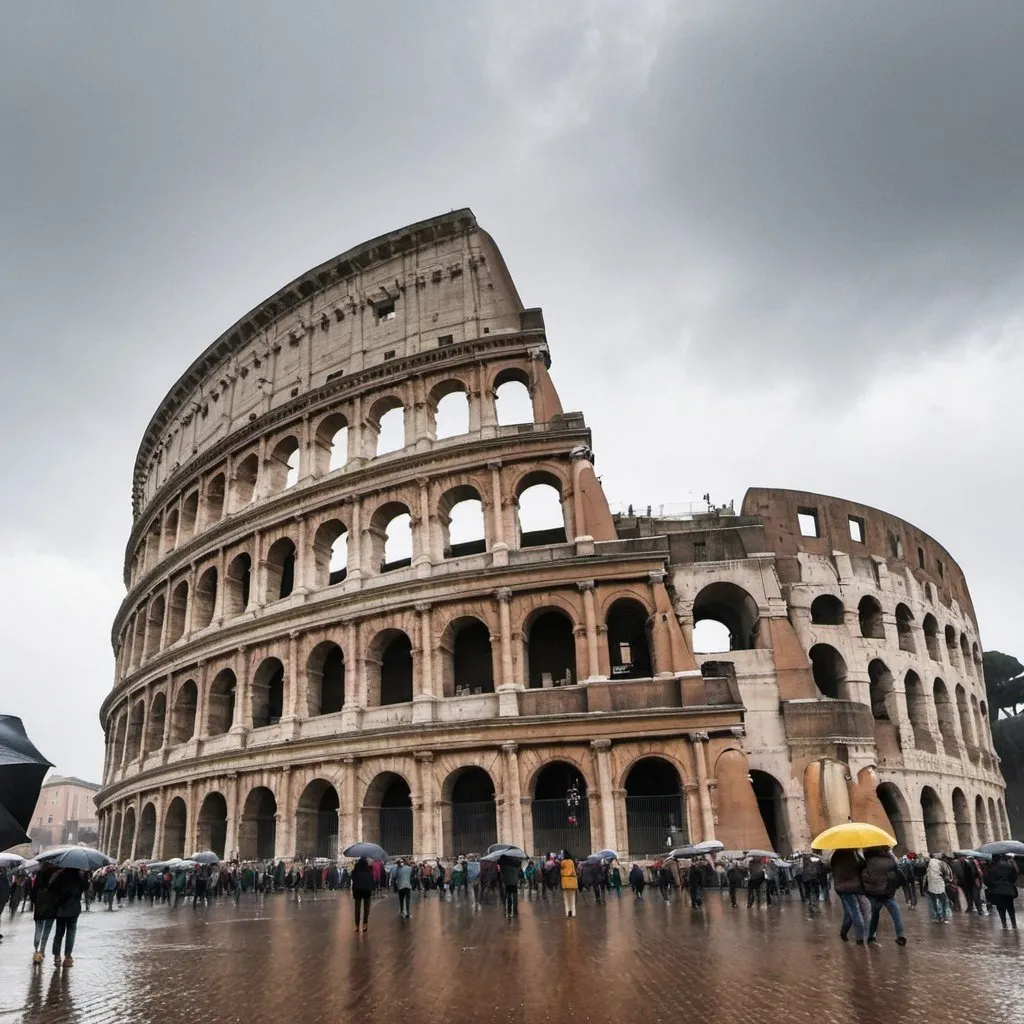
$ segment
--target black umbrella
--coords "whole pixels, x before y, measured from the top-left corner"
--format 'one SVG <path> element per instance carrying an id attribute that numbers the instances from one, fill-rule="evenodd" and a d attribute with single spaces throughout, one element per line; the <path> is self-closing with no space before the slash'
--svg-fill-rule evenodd
<path id="1" fill-rule="evenodd" d="M 28 841 L 27 830 L 38 799 L 41 785 L 48 769 L 52 766 L 33 745 L 26 735 L 21 718 L 0 714 L 0 850 Z"/>

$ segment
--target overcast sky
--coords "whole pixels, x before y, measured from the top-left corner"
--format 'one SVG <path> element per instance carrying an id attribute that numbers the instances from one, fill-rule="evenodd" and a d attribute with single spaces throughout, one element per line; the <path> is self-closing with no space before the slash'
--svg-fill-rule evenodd
<path id="1" fill-rule="evenodd" d="M 120 568 L 130 524 L 130 475 L 141 433 L 165 391 L 197 354 L 240 315 L 301 272 L 364 239 L 467 204 L 500 246 L 525 304 L 543 306 L 563 406 L 586 412 L 608 498 L 636 503 L 741 498 L 748 485 L 796 487 L 849 497 L 904 516 L 945 544 L 967 573 L 986 646 L 1024 656 L 1020 617 L 1024 346 L 1024 6 L 1003 2 L 753 2 L 637 0 L 330 2 L 4 2 L 0 49 L 0 296 L 3 312 L 3 400 L 0 404 L 0 634 L 5 652 L 0 711 L 17 713 L 60 772 L 99 780 L 103 754 L 97 707 L 113 682 L 109 626 L 123 594 Z"/>

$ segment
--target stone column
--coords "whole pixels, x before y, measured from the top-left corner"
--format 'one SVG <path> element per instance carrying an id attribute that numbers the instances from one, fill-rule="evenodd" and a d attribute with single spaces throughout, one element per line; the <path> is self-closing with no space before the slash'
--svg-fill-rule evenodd
<path id="1" fill-rule="evenodd" d="M 168 673 L 165 683 L 165 712 L 161 742 L 161 749 L 165 755 L 169 748 L 172 720 L 174 691 L 173 684 L 174 680 L 173 673 Z"/>
<path id="2" fill-rule="evenodd" d="M 292 805 L 291 786 L 291 766 L 285 765 L 280 770 L 278 786 L 274 860 L 295 856 L 295 840 L 294 833 L 295 817 Z"/>
<path id="3" fill-rule="evenodd" d="M 418 685 L 413 697 L 413 724 L 433 721 L 434 704 L 437 698 L 434 687 L 434 649 L 431 619 L 431 605 L 427 603 L 418 603 L 415 607 L 418 614 L 418 646 L 415 679 Z"/>
<path id="4" fill-rule="evenodd" d="M 364 577 L 363 562 L 363 532 L 361 523 L 362 503 L 358 495 L 351 498 L 347 550 L 347 569 L 346 582 L 360 580 Z"/>
<path id="5" fill-rule="evenodd" d="M 249 660 L 246 647 L 238 647 L 236 654 L 236 685 L 233 721 L 229 732 L 243 737 L 249 732 L 247 722 L 250 720 L 247 713 L 249 702 Z"/>
<path id="6" fill-rule="evenodd" d="M 518 745 L 514 742 L 505 742 L 501 747 L 505 761 L 505 803 L 507 814 L 510 842 L 522 847 L 525 841 L 522 812 L 522 796 L 517 753 Z"/>
<path id="7" fill-rule="evenodd" d="M 190 853 L 197 850 L 196 838 L 197 810 L 193 805 L 194 795 L 193 780 L 187 780 L 185 800 L 186 808 L 186 815 L 183 856 L 187 858 Z"/>
<path id="8" fill-rule="evenodd" d="M 344 733 L 358 730 L 361 724 L 362 713 L 366 706 L 366 688 L 364 658 L 360 645 L 361 628 L 359 621 L 350 621 L 344 624 L 344 638 L 343 651 L 346 675 L 345 682 L 345 698 L 342 710 L 341 728 Z"/>
<path id="9" fill-rule="evenodd" d="M 419 501 L 418 516 L 412 517 L 413 535 L 413 550 L 412 565 L 418 577 L 430 576 L 432 565 L 430 535 L 430 511 L 428 482 L 427 478 L 418 478 L 417 482 L 419 487 Z"/>
<path id="10" fill-rule="evenodd" d="M 158 650 L 154 654 L 164 650 L 167 645 L 167 640 L 170 616 L 171 589 L 170 584 L 170 577 L 164 584 L 164 612 L 160 635 Z"/>
<path id="11" fill-rule="evenodd" d="M 519 714 L 517 692 L 521 685 L 514 675 L 512 648 L 510 603 L 512 591 L 508 588 L 500 588 L 494 591 L 494 596 L 498 602 L 499 610 L 501 665 L 501 675 L 496 691 L 499 697 L 499 715 L 503 717 L 516 716 Z"/>
<path id="12" fill-rule="evenodd" d="M 239 801 L 239 777 L 237 772 L 232 772 L 227 775 L 227 793 L 225 797 L 227 806 L 227 816 L 225 842 L 225 859 L 231 859 L 237 856 L 238 850 L 238 839 L 240 812 Z"/>
<path id="13" fill-rule="evenodd" d="M 136 795 L 134 802 L 134 812 L 135 826 L 130 849 L 128 859 L 132 861 L 136 859 L 138 839 L 141 826 L 141 795 Z"/>
<path id="14" fill-rule="evenodd" d="M 163 852 L 165 817 L 165 791 L 161 788 L 154 797 L 155 817 L 153 856 L 157 859 L 163 859 Z"/>
<path id="15" fill-rule="evenodd" d="M 709 739 L 708 732 L 700 731 L 688 733 L 696 767 L 697 779 L 697 791 L 702 835 L 699 841 L 707 841 L 715 838 L 714 817 L 707 763 L 707 746 Z"/>
<path id="16" fill-rule="evenodd" d="M 362 839 L 359 824 L 361 817 L 357 803 L 356 787 L 357 779 L 357 758 L 345 755 L 342 759 L 342 780 L 339 811 L 339 855 L 345 847 Z"/>
<path id="17" fill-rule="evenodd" d="M 579 582 L 578 587 L 583 596 L 584 615 L 588 664 L 587 679 L 600 679 L 600 668 L 598 650 L 598 640 L 594 597 L 595 587 L 594 580 Z"/>
<path id="18" fill-rule="evenodd" d="M 433 753 L 429 751 L 419 751 L 414 753 L 414 758 L 419 767 L 419 790 L 421 798 L 420 822 L 414 832 L 419 832 L 423 848 L 415 853 L 417 858 L 425 859 L 435 858 L 440 855 L 440 845 L 439 840 L 440 832 L 439 809 L 434 777 Z"/>
<path id="19" fill-rule="evenodd" d="M 612 789 L 612 795 L 614 806 L 614 815 L 616 834 L 620 843 L 628 847 L 629 840 L 628 825 L 628 820 L 625 801 L 626 789 Z M 624 851 L 620 845 L 614 848 L 621 854 L 630 852 L 628 849 Z M 635 851 L 639 853 L 644 851 Z"/>
<path id="20" fill-rule="evenodd" d="M 306 516 L 300 515 L 295 517 L 298 524 L 298 537 L 296 547 L 295 567 L 292 594 L 303 595 L 309 593 L 311 589 L 309 582 L 313 577 L 311 570 L 311 548 L 308 542 L 308 525 Z"/>
<path id="21" fill-rule="evenodd" d="M 497 425 L 497 412 L 495 402 L 496 394 L 488 385 L 488 366 L 481 362 L 478 366 L 478 381 L 480 428 L 483 436 L 494 436 Z"/>
<path id="22" fill-rule="evenodd" d="M 506 539 L 503 518 L 503 499 L 501 479 L 501 463 L 497 461 L 492 461 L 487 464 L 490 471 L 490 498 L 491 524 L 490 549 L 492 553 L 492 562 L 496 565 L 508 565 L 508 544 Z"/>
<path id="23" fill-rule="evenodd" d="M 619 850 L 619 839 L 617 825 L 615 818 L 615 803 L 613 795 L 610 758 L 611 741 L 607 739 L 596 739 L 590 743 L 600 797 L 601 817 L 601 840 L 595 839 L 595 847 Z"/>

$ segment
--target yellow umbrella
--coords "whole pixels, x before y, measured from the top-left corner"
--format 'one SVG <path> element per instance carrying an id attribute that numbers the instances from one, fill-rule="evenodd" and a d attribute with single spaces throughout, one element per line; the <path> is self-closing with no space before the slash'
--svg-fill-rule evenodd
<path id="1" fill-rule="evenodd" d="M 811 844 L 813 850 L 859 849 L 878 846 L 893 847 L 897 845 L 897 840 L 886 831 L 872 824 L 863 822 L 849 822 L 828 828 L 818 835 Z"/>

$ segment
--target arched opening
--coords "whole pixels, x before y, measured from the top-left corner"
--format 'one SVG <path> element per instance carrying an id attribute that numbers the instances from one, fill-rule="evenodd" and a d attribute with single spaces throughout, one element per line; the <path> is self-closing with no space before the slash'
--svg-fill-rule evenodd
<path id="1" fill-rule="evenodd" d="M 168 646 L 180 640 L 185 631 L 188 600 L 188 581 L 182 580 L 175 587 L 171 595 L 167 637 Z"/>
<path id="2" fill-rule="evenodd" d="M 989 820 L 994 842 L 1010 837 L 1004 835 L 1001 816 L 998 815 L 995 802 L 992 798 L 988 798 L 988 804 Z"/>
<path id="3" fill-rule="evenodd" d="M 237 464 L 235 468 L 232 485 L 232 506 L 235 511 L 242 509 L 251 503 L 255 499 L 257 481 L 259 469 L 259 460 L 256 453 L 251 453 Z"/>
<path id="4" fill-rule="evenodd" d="M 948 660 L 951 666 L 955 666 L 957 662 L 958 649 L 956 632 L 952 625 L 947 625 L 944 632 L 947 655 Z"/>
<path id="5" fill-rule="evenodd" d="M 284 667 L 281 661 L 273 656 L 263 660 L 257 669 L 252 680 L 252 728 L 261 728 L 278 724 L 283 714 L 284 702 Z"/>
<path id="6" fill-rule="evenodd" d="M 593 848 L 589 818 L 588 788 L 585 779 L 574 765 L 564 761 L 554 761 L 545 765 L 536 775 L 531 812 L 533 825 L 533 853 L 539 856 L 568 849 L 576 858 L 585 857 Z"/>
<path id="7" fill-rule="evenodd" d="M 199 850 L 212 850 L 219 858 L 224 858 L 227 830 L 227 804 L 224 796 L 217 792 L 210 792 L 201 805 L 197 821 L 197 842 Z"/>
<path id="8" fill-rule="evenodd" d="M 122 714 L 118 719 L 115 727 L 114 734 L 113 763 L 115 767 L 120 766 L 125 753 L 125 744 L 127 733 L 127 724 L 128 718 L 127 714 Z"/>
<path id="9" fill-rule="evenodd" d="M 380 702 L 381 706 L 411 702 L 413 694 L 413 663 L 410 637 L 400 630 L 390 630 L 380 649 L 379 684 Z"/>
<path id="10" fill-rule="evenodd" d="M 165 859 L 177 857 L 182 858 L 185 854 L 185 841 L 187 810 L 184 801 L 181 797 L 174 797 L 168 806 L 165 816 L 163 838 L 163 845 L 159 855 Z"/>
<path id="11" fill-rule="evenodd" d="M 441 497 L 438 508 L 438 519 L 442 536 L 442 551 L 445 558 L 461 557 L 485 552 L 487 548 L 483 505 L 478 491 L 473 486 L 463 485 L 450 490 Z"/>
<path id="12" fill-rule="evenodd" d="M 571 685 L 578 681 L 576 666 L 575 640 L 573 623 L 562 611 L 546 610 L 537 615 L 533 620 L 526 633 L 529 684 L 531 688 Z"/>
<path id="13" fill-rule="evenodd" d="M 1010 833 L 1010 826 L 1008 817 L 1005 808 L 1003 800 L 1000 798 L 997 802 L 997 814 L 1003 836 L 1009 837 Z"/>
<path id="14" fill-rule="evenodd" d="M 838 626 L 844 624 L 844 607 L 842 601 L 836 596 L 829 594 L 821 594 L 813 600 L 811 606 L 811 620 L 813 624 Z"/>
<path id="15" fill-rule="evenodd" d="M 978 794 L 975 801 L 975 818 L 977 826 L 978 836 L 980 844 L 984 844 L 993 841 L 984 799 Z"/>
<path id="16" fill-rule="evenodd" d="M 921 802 L 922 814 L 929 853 L 940 854 L 951 850 L 946 812 L 937 793 L 930 786 L 924 786 L 921 793 Z"/>
<path id="17" fill-rule="evenodd" d="M 611 678 L 632 679 L 653 677 L 653 672 L 648 628 L 649 612 L 639 601 L 628 598 L 620 598 L 609 607 L 606 620 Z"/>
<path id="18" fill-rule="evenodd" d="M 316 576 L 316 587 L 323 588 L 343 582 L 347 577 L 348 547 L 348 533 L 344 524 L 339 519 L 331 519 L 318 526 L 314 539 L 314 560 Z"/>
<path id="19" fill-rule="evenodd" d="M 293 591 L 295 580 L 296 546 L 290 538 L 284 537 L 274 542 L 268 551 L 265 566 L 266 594 L 265 601 L 271 602 L 289 597 Z"/>
<path id="20" fill-rule="evenodd" d="M 520 483 L 515 500 L 515 504 L 519 539 L 518 546 L 524 548 L 564 543 L 567 539 L 566 523 L 558 480 L 550 474 L 540 472 L 527 475 Z"/>
<path id="21" fill-rule="evenodd" d="M 375 777 L 368 788 L 361 811 L 364 841 L 376 842 L 393 856 L 412 856 L 414 844 L 413 813 L 410 787 L 403 777 L 395 773 L 385 772 Z"/>
<path id="22" fill-rule="evenodd" d="M 749 772 L 751 783 L 761 817 L 766 829 L 772 849 L 783 857 L 793 851 L 789 835 L 785 793 L 781 784 L 772 774 L 753 769 Z"/>
<path id="23" fill-rule="evenodd" d="M 166 553 L 173 551 L 177 545 L 179 522 L 179 512 L 175 508 L 166 513 L 164 520 L 163 533 L 163 543 L 162 550 Z"/>
<path id="24" fill-rule="evenodd" d="M 958 787 L 952 790 L 953 813 L 958 845 L 958 849 L 971 849 L 974 841 L 969 809 L 966 797 L 962 790 Z"/>
<path id="25" fill-rule="evenodd" d="M 428 399 L 428 408 L 431 418 L 430 425 L 432 436 L 439 440 L 469 433 L 469 404 L 465 386 L 459 381 L 448 381 L 437 386 L 432 390 Z"/>
<path id="26" fill-rule="evenodd" d="M 370 564 L 382 573 L 407 567 L 411 564 L 413 545 L 410 509 L 400 502 L 388 502 L 377 509 L 371 518 L 369 529 L 371 553 Z"/>
<path id="27" fill-rule="evenodd" d="M 296 830 L 295 835 L 296 857 L 304 859 L 317 857 L 334 859 L 338 857 L 339 821 L 338 811 L 340 806 L 338 791 L 324 779 L 315 779 L 306 786 L 298 801 L 296 815 Z"/>
<path id="28" fill-rule="evenodd" d="M 345 665 L 342 648 L 335 643 L 326 641 L 317 645 L 309 655 L 307 667 L 308 715 L 313 716 L 336 713 L 342 710 L 345 698 Z"/>
<path id="29" fill-rule="evenodd" d="M 896 606 L 895 613 L 899 649 L 911 653 L 916 653 L 916 649 L 913 634 L 913 616 L 909 608 L 905 604 L 901 603 Z"/>
<path id="30" fill-rule="evenodd" d="M 941 661 L 941 656 L 937 620 L 933 614 L 927 612 L 922 621 L 922 630 L 924 635 L 927 651 L 931 660 L 936 661 Z"/>
<path id="31" fill-rule="evenodd" d="M 202 507 L 202 520 L 204 528 L 208 528 L 219 522 L 224 516 L 227 489 L 225 473 L 218 473 L 207 482 L 204 491 Z M 250 496 L 243 504 L 248 504 L 252 499 L 252 494 L 250 490 Z M 255 475 L 252 482 L 255 486 Z"/>
<path id="32" fill-rule="evenodd" d="M 230 730 L 234 717 L 236 694 L 236 677 L 230 669 L 223 669 L 218 673 L 210 687 L 210 691 L 207 718 L 207 733 L 211 737 L 225 734 Z"/>
<path id="33" fill-rule="evenodd" d="M 978 644 L 976 642 L 972 644 L 972 659 L 975 672 L 980 678 L 983 673 L 981 652 Z"/>
<path id="34" fill-rule="evenodd" d="M 124 815 L 117 857 L 118 862 L 122 862 L 131 858 L 133 845 L 135 837 L 135 830 L 136 822 L 135 811 L 133 807 L 129 807 Z"/>
<path id="35" fill-rule="evenodd" d="M 958 684 L 955 690 L 955 697 L 959 721 L 964 742 L 967 747 L 971 748 L 975 746 L 971 720 L 971 712 L 967 701 L 966 692 L 963 686 Z"/>
<path id="36" fill-rule="evenodd" d="M 974 730 L 975 743 L 979 751 L 983 746 L 983 738 L 984 734 L 983 729 L 979 703 L 977 698 L 973 693 L 970 699 Z"/>
<path id="37" fill-rule="evenodd" d="M 234 557 L 229 564 L 225 581 L 225 598 L 224 602 L 225 616 L 230 619 L 243 614 L 248 608 L 251 594 L 252 574 L 252 559 L 249 553 L 243 552 Z"/>
<path id="38" fill-rule="evenodd" d="M 933 685 L 933 698 L 940 733 L 946 753 L 950 756 L 959 756 L 959 750 L 954 721 L 954 708 L 949 696 L 947 688 L 942 678 L 936 678 Z"/>
<path id="39" fill-rule="evenodd" d="M 625 781 L 625 797 L 629 851 L 630 857 L 636 859 L 661 857 L 671 846 L 682 845 L 688 841 L 689 831 L 683 804 L 681 780 L 675 767 L 667 761 L 657 756 L 640 759 L 630 770 Z"/>
<path id="40" fill-rule="evenodd" d="M 146 737 L 143 751 L 147 754 L 162 748 L 166 716 L 166 694 L 161 690 L 154 696 L 150 706 L 150 710 L 146 727 Z"/>
<path id="41" fill-rule="evenodd" d="M 136 846 L 136 858 L 148 860 L 155 857 L 156 810 L 153 802 L 149 802 L 144 805 L 140 816 Z"/>
<path id="42" fill-rule="evenodd" d="M 119 811 L 114 814 L 111 831 L 107 843 L 109 851 L 109 855 L 117 859 L 119 851 L 120 838 L 122 830 L 122 817 Z"/>
<path id="43" fill-rule="evenodd" d="M 451 857 L 465 854 L 485 852 L 488 846 L 498 841 L 494 785 L 490 775 L 483 769 L 475 766 L 458 769 L 449 776 L 443 787 L 442 810 L 442 826 L 445 839 L 445 855 Z"/>
<path id="44" fill-rule="evenodd" d="M 145 657 L 151 657 L 161 650 L 161 638 L 163 629 L 165 612 L 165 598 L 160 594 L 151 602 L 147 618 L 145 649 Z"/>
<path id="45" fill-rule="evenodd" d="M 183 499 L 179 523 L 179 542 L 183 544 L 195 535 L 198 518 L 199 502 L 199 491 L 193 491 Z"/>
<path id="46" fill-rule="evenodd" d="M 869 683 L 869 697 L 873 718 L 876 747 L 882 757 L 898 755 L 902 748 L 902 737 L 899 727 L 898 700 L 892 675 L 887 666 L 879 659 L 873 659 L 868 665 Z"/>
<path id="47" fill-rule="evenodd" d="M 315 436 L 316 466 L 316 475 L 323 475 L 341 468 L 346 464 L 348 456 L 348 421 L 341 413 L 328 415 L 318 425 Z"/>
<path id="48" fill-rule="evenodd" d="M 293 486 L 298 482 L 299 470 L 299 443 L 296 437 L 290 436 L 279 441 L 272 450 L 267 460 L 266 467 L 267 481 L 263 490 L 263 494 L 275 494 Z"/>
<path id="49" fill-rule="evenodd" d="M 724 651 L 753 649 L 757 646 L 759 619 L 757 604 L 745 590 L 729 582 L 715 582 L 702 589 L 694 601 L 692 612 L 694 627 L 694 653 L 719 653 Z M 723 645 L 727 634 L 728 646 Z"/>
<path id="50" fill-rule="evenodd" d="M 192 621 L 193 632 L 208 628 L 212 622 L 216 605 L 218 577 L 216 567 L 210 566 L 201 575 L 196 585 Z"/>
<path id="51" fill-rule="evenodd" d="M 144 651 L 147 607 L 141 604 L 136 613 L 133 636 L 131 659 L 131 667 L 135 668 L 140 665 L 144 657 Z"/>
<path id="52" fill-rule="evenodd" d="M 979 705 L 981 728 L 979 735 L 979 742 L 983 749 L 992 749 L 991 730 L 987 705 L 985 701 L 981 701 Z"/>
<path id="53" fill-rule="evenodd" d="M 370 457 L 375 457 L 405 448 L 405 411 L 401 402 L 396 396 L 388 396 L 377 401 L 372 408 L 367 418 L 366 431 Z"/>
<path id="54" fill-rule="evenodd" d="M 827 644 L 815 644 L 809 653 L 814 681 L 821 694 L 826 697 L 845 700 L 849 699 L 846 682 L 847 676 L 847 664 L 839 651 Z"/>
<path id="55" fill-rule="evenodd" d="M 499 426 L 507 426 L 534 422 L 533 404 L 529 389 L 529 380 L 527 375 L 521 371 L 511 369 L 503 371 L 495 377 L 494 390 L 494 400 L 496 420 Z"/>
<path id="56" fill-rule="evenodd" d="M 898 787 L 891 783 L 885 782 L 878 785 L 876 789 L 876 793 L 891 825 L 893 835 L 897 840 L 897 852 L 901 854 L 910 852 L 911 846 L 908 840 L 908 831 L 909 811 L 906 801 Z"/>
<path id="57" fill-rule="evenodd" d="M 908 716 L 912 727 L 915 748 L 927 752 L 936 753 L 936 748 L 934 740 L 928 721 L 927 700 L 920 678 L 913 670 L 909 670 L 906 675 L 904 683 Z"/>
<path id="58" fill-rule="evenodd" d="M 488 693 L 494 693 L 493 658 L 489 628 L 483 621 L 468 615 L 453 621 L 446 630 L 439 644 L 443 659 L 442 676 L 443 692 L 446 697 Z"/>
<path id="59" fill-rule="evenodd" d="M 172 713 L 170 740 L 170 745 L 177 745 L 187 742 L 193 738 L 195 731 L 196 716 L 198 699 L 198 689 L 196 683 L 192 680 L 187 680 L 178 690 L 174 702 Z"/>
<path id="60" fill-rule="evenodd" d="M 132 762 L 140 756 L 145 722 L 145 707 L 143 701 L 139 700 L 132 707 L 128 725 L 126 753 L 126 763 Z"/>
<path id="61" fill-rule="evenodd" d="M 879 639 L 885 639 L 885 633 L 882 608 L 876 599 L 866 595 L 860 601 L 858 607 L 858 613 L 861 635 L 866 638 Z"/>
<path id="62" fill-rule="evenodd" d="M 275 858 L 277 804 L 273 793 L 267 787 L 255 787 L 247 796 L 239 826 L 239 860 L 269 860 Z"/>

